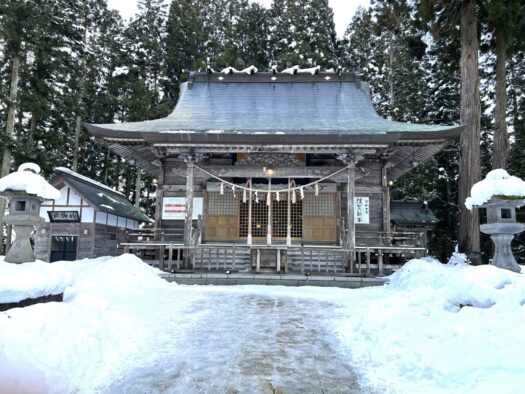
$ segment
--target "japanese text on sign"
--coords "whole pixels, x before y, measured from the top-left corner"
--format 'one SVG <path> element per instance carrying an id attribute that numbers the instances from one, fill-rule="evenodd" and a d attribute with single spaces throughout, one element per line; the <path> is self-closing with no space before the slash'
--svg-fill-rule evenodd
<path id="1" fill-rule="evenodd" d="M 354 219 L 356 224 L 369 224 L 369 197 L 354 197 Z"/>
<path id="2" fill-rule="evenodd" d="M 162 207 L 162 220 L 184 220 L 186 211 L 186 197 L 164 197 Z M 202 197 L 197 197 L 193 199 L 193 213 L 192 217 L 194 220 L 198 218 L 198 215 L 202 215 Z"/>

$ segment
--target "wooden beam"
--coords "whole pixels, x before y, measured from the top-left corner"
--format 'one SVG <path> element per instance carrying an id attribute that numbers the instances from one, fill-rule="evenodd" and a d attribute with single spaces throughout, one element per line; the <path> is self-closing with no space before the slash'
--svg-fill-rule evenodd
<path id="1" fill-rule="evenodd" d="M 256 166 L 200 166 L 205 170 L 221 178 L 251 178 L 268 178 L 262 167 Z M 344 168 L 331 166 L 321 167 L 308 167 L 279 167 L 275 169 L 274 178 L 322 178 Z M 171 168 L 171 172 L 178 177 L 186 177 L 185 169 L 180 167 Z M 329 179 L 340 182 L 346 182 L 346 175 L 343 172 Z M 195 177 L 199 179 L 207 179 L 210 177 L 196 168 Z M 355 179 L 361 179 L 364 175 L 359 172 L 355 174 Z"/>
<path id="2" fill-rule="evenodd" d="M 367 143 L 327 144 L 320 143 L 308 144 L 276 144 L 258 143 L 256 140 L 249 144 L 244 143 L 224 144 L 192 143 L 152 142 L 152 147 L 160 149 L 164 149 L 168 155 L 178 156 L 179 154 L 184 153 L 191 149 L 192 152 L 205 154 L 216 153 L 264 153 L 268 152 L 295 153 L 310 153 L 343 154 L 354 149 L 360 150 L 367 149 L 378 154 L 388 148 L 391 143 L 396 142 L 393 140 L 388 143 L 381 143 L 371 144 Z M 254 141 L 254 138 L 249 139 Z"/>

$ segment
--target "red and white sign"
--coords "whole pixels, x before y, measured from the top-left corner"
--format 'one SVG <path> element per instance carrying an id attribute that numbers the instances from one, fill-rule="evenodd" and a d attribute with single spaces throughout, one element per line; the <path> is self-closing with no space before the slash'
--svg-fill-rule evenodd
<path id="1" fill-rule="evenodd" d="M 184 220 L 186 212 L 186 197 L 164 197 L 162 207 L 162 220 Z M 198 219 L 198 215 L 202 215 L 203 208 L 202 207 L 202 197 L 197 197 L 193 199 L 193 216 L 192 214 L 194 220 Z"/>

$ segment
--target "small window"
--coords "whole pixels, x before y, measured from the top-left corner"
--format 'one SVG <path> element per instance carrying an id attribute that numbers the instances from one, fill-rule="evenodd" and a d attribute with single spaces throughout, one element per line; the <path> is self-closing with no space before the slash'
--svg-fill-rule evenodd
<path id="1" fill-rule="evenodd" d="M 19 211 L 20 212 L 25 211 L 26 207 L 26 201 L 16 201 L 15 207 L 15 211 Z"/>
<path id="2" fill-rule="evenodd" d="M 504 219 L 512 219 L 512 210 L 507 208 L 503 208 L 502 210 L 501 208 L 501 218 Z"/>

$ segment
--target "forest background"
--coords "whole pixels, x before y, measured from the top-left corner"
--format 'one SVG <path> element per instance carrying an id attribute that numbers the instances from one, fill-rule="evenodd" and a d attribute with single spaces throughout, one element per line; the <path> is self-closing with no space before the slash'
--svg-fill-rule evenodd
<path id="1" fill-rule="evenodd" d="M 360 71 L 370 83 L 373 101 L 380 115 L 393 120 L 432 124 L 458 124 L 461 119 L 461 85 L 462 15 L 467 6 L 473 6 L 479 58 L 479 105 L 473 107 L 479 119 L 479 131 L 480 165 L 473 164 L 484 175 L 493 167 L 506 167 L 511 174 L 525 178 L 525 44 L 525 15 L 523 1 L 516 0 L 374 0 L 368 8 L 359 9 L 341 38 L 336 35 L 333 12 L 326 0 L 274 0 L 269 8 L 244 0 L 173 0 L 168 6 L 161 0 L 139 0 L 137 14 L 127 22 L 103 0 L 0 0 L 0 124 L 3 159 L 2 175 L 26 161 L 38 162 L 47 178 L 57 166 L 72 167 L 82 174 L 107 184 L 133 199 L 138 169 L 98 144 L 81 128 L 81 123 L 107 123 L 154 119 L 168 115 L 177 101 L 180 83 L 187 79 L 189 71 L 204 71 L 209 66 L 216 70 L 231 66 L 241 69 L 253 64 L 262 72 L 276 65 L 279 71 L 291 65 L 306 67 L 318 65 L 324 70 L 340 67 L 348 71 Z M 440 221 L 430 237 L 430 253 L 445 262 L 458 243 L 460 146 L 459 140 L 431 160 L 399 179 L 392 190 L 393 199 L 414 198 L 427 201 Z M 155 205 L 155 182 L 142 173 L 141 205 L 150 215 Z M 521 264 L 525 263 L 524 235 L 514 244 Z M 482 236 L 481 247 L 485 261 L 490 255 L 490 240 Z"/>

